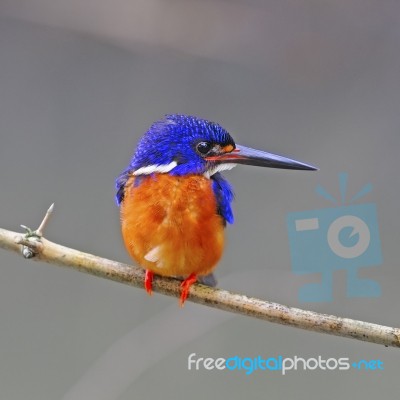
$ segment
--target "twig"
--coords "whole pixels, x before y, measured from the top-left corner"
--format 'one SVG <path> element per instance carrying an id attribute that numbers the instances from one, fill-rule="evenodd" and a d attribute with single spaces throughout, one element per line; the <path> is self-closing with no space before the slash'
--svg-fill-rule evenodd
<path id="1" fill-rule="evenodd" d="M 42 247 L 41 239 L 43 235 L 43 231 L 49 220 L 54 208 L 54 202 L 49 208 L 46 213 L 41 223 L 37 229 L 33 231 L 28 227 L 24 225 L 20 225 L 26 232 L 25 236 L 17 240 L 17 243 L 22 245 L 21 250 L 22 255 L 27 259 L 32 258 L 39 253 Z"/>
<path id="2" fill-rule="evenodd" d="M 189 301 L 215 308 L 272 322 L 317 332 L 340 336 L 395 347 L 400 347 L 400 329 L 366 322 L 308 311 L 258 299 L 216 288 L 195 284 L 190 289 Z M 141 288 L 144 284 L 144 272 L 141 268 L 128 265 L 89 254 L 48 241 L 42 237 L 42 231 L 52 210 L 52 206 L 47 213 L 40 227 L 35 232 L 28 229 L 25 235 L 16 232 L 0 229 L 0 247 L 15 252 L 21 252 L 21 246 L 30 249 L 33 255 L 32 259 L 71 268 L 97 276 Z M 178 298 L 180 294 L 180 281 L 175 279 L 156 276 L 153 282 L 153 291 Z"/>
<path id="3" fill-rule="evenodd" d="M 41 223 L 37 229 L 36 232 L 37 235 L 41 237 L 43 234 L 44 229 L 46 226 L 52 213 L 54 209 L 54 204 L 53 202 L 47 211 Z"/>

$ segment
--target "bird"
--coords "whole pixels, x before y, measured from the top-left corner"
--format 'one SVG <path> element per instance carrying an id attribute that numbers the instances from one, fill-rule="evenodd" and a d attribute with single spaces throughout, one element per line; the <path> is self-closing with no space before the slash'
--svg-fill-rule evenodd
<path id="1" fill-rule="evenodd" d="M 151 295 L 154 274 L 171 277 L 182 277 L 179 305 L 183 306 L 189 294 L 191 285 L 198 281 L 214 285 L 213 271 L 221 258 L 224 246 L 224 229 L 227 224 L 233 224 L 234 220 L 232 205 L 234 194 L 231 186 L 221 173 L 231 169 L 237 165 L 250 165 L 263 167 L 298 170 L 318 170 L 315 166 L 298 161 L 279 155 L 239 145 L 223 127 L 217 123 L 191 115 L 167 114 L 164 118 L 153 123 L 139 141 L 129 165 L 116 179 L 116 201 L 120 209 L 120 216 L 122 236 L 126 248 L 131 257 L 145 270 L 144 288 Z"/>

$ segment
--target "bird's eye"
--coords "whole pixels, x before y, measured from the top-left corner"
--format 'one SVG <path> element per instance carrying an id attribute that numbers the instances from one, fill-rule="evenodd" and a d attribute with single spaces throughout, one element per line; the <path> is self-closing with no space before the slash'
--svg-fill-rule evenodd
<path id="1" fill-rule="evenodd" d="M 211 150 L 212 146 L 213 145 L 209 142 L 199 142 L 196 147 L 196 149 L 201 155 L 205 155 Z"/>

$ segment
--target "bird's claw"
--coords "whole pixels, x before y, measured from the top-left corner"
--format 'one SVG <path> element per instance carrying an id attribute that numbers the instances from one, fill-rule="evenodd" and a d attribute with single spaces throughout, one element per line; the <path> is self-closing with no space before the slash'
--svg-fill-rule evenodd
<path id="1" fill-rule="evenodd" d="M 145 275 L 144 286 L 146 291 L 151 297 L 152 293 L 152 283 L 154 274 L 152 271 L 148 270 L 145 271 Z"/>
<path id="2" fill-rule="evenodd" d="M 181 286 L 182 290 L 179 302 L 181 307 L 183 307 L 185 302 L 188 297 L 190 288 L 192 284 L 196 283 L 197 279 L 197 278 L 196 274 L 190 274 L 188 278 L 187 278 L 182 282 L 180 286 Z"/>

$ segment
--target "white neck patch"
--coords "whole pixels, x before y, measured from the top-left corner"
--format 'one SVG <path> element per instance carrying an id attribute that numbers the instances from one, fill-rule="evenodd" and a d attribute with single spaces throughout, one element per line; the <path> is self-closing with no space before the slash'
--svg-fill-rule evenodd
<path id="1" fill-rule="evenodd" d="M 173 169 L 178 165 L 177 162 L 174 161 L 170 163 L 165 165 L 150 165 L 143 167 L 140 168 L 133 172 L 133 175 L 148 175 L 156 172 L 161 173 L 165 173 L 169 172 Z"/>
<path id="2" fill-rule="evenodd" d="M 203 174 L 206 178 L 210 179 L 211 176 L 218 172 L 229 170 L 233 169 L 237 164 L 233 163 L 221 163 L 223 164 L 219 164 L 209 169 Z"/>

